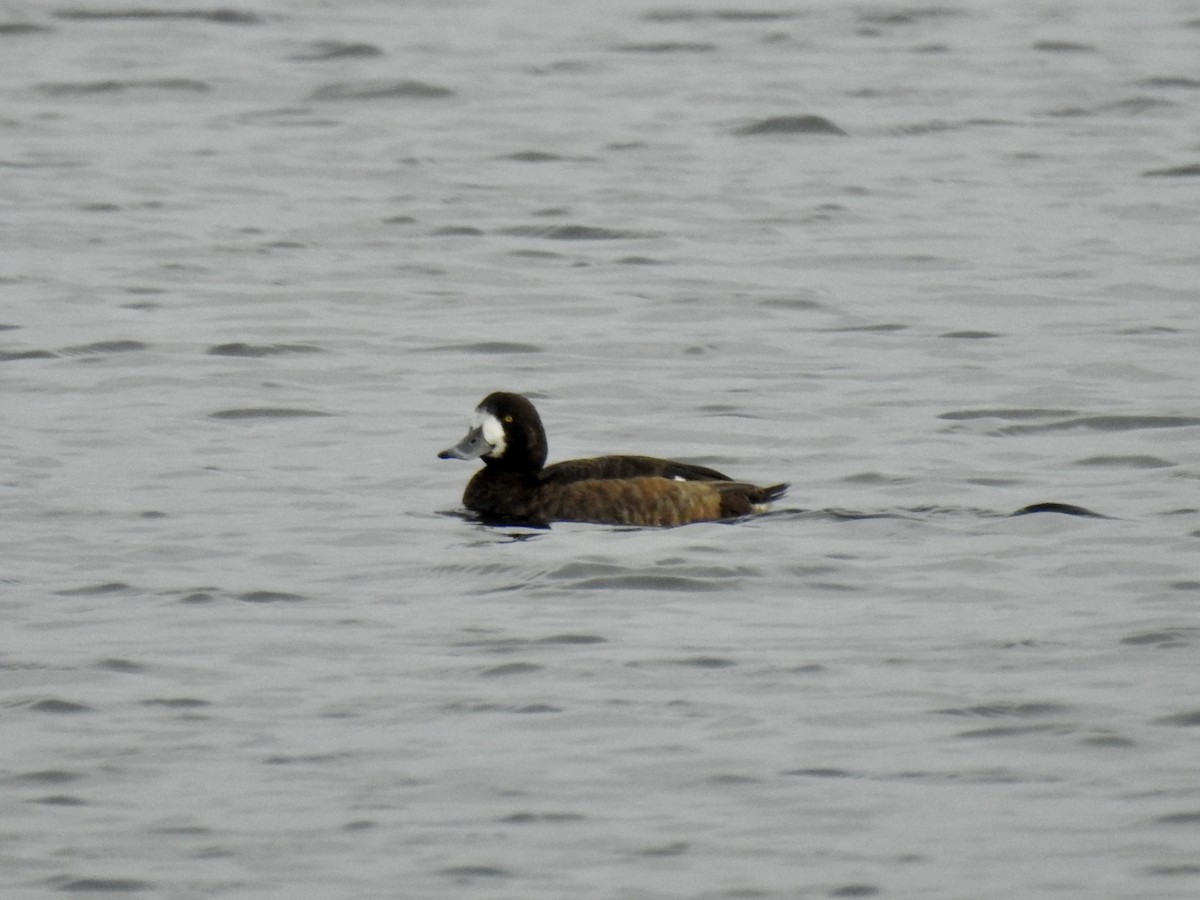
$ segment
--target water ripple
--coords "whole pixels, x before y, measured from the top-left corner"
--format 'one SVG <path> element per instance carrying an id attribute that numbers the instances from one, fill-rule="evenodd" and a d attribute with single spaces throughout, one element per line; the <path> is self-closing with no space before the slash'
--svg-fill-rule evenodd
<path id="1" fill-rule="evenodd" d="M 1023 435 L 1054 432 L 1068 430 L 1087 430 L 1105 432 L 1120 432 L 1147 429 L 1159 429 L 1200 426 L 1200 418 L 1184 416 L 1126 415 L 1106 415 L 1081 417 L 1058 422 L 1034 425 L 1015 425 L 996 430 L 991 434 L 1000 435 Z"/>

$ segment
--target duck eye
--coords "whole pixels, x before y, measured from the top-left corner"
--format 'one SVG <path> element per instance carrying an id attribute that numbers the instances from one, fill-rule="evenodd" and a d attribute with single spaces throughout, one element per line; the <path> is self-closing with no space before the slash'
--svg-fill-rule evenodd
<path id="1" fill-rule="evenodd" d="M 513 421 L 513 415 L 506 415 L 503 417 L 503 421 L 508 424 L 511 424 Z"/>

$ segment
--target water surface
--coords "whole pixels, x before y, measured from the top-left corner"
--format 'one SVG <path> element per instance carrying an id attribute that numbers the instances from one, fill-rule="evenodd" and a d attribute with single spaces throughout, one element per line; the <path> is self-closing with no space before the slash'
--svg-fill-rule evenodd
<path id="1" fill-rule="evenodd" d="M 694 898 L 1193 898 L 1197 893 L 1200 405 L 1196 398 L 1200 7 L 1178 2 L 911 6 L 902 4 L 386 3 L 208 5 L 9 4 L 0 16 L 2 221 L 0 368 L 4 416 L 0 563 L 3 873 L 12 896 Z M 463 517 L 458 499 L 473 467 L 437 461 L 481 397 L 498 388 L 530 393 L 549 427 L 552 460 L 613 451 L 669 455 L 794 489 L 772 516 L 660 531 L 565 525 L 543 532 L 485 528 Z M 1076 505 L 1103 515 L 1007 514 L 1042 501 Z"/>

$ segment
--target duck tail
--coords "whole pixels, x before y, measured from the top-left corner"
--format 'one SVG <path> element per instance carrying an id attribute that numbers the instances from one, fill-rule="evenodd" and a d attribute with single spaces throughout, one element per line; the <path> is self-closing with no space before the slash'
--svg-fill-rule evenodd
<path id="1" fill-rule="evenodd" d="M 780 483 L 771 486 L 756 488 L 750 495 L 751 502 L 756 505 L 764 505 L 782 498 L 790 487 L 790 483 Z"/>

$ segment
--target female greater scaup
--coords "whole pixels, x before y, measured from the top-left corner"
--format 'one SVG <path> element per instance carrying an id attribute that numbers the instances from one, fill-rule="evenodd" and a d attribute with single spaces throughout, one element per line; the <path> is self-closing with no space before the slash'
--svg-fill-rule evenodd
<path id="1" fill-rule="evenodd" d="M 743 516 L 782 496 L 789 485 L 785 483 L 764 487 L 736 481 L 710 468 L 649 457 L 621 455 L 566 461 L 546 467 L 547 440 L 538 412 L 528 399 L 516 393 L 496 392 L 484 399 L 476 409 L 473 425 L 460 443 L 438 454 L 439 458 L 482 459 L 486 466 L 469 481 L 462 502 L 486 521 L 543 525 L 554 520 L 616 525 L 671 526 Z"/>

